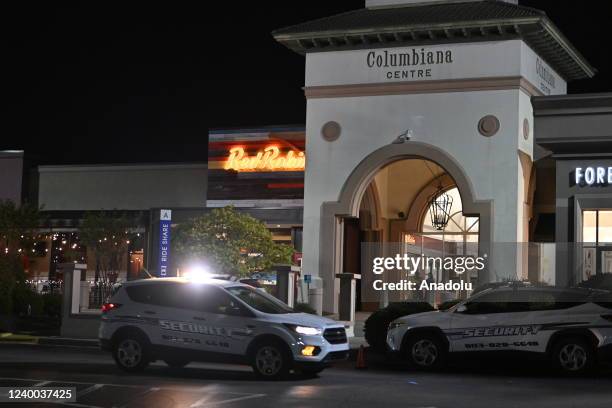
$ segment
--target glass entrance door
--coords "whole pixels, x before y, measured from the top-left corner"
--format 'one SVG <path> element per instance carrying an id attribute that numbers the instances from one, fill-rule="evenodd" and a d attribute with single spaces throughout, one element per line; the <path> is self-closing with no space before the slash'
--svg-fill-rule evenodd
<path id="1" fill-rule="evenodd" d="M 601 274 L 612 273 L 612 247 L 606 247 L 598 249 L 599 254 L 598 259 L 599 263 L 598 268 Z"/>
<path id="2" fill-rule="evenodd" d="M 588 280 L 597 274 L 603 274 L 612 273 L 612 210 L 608 209 L 583 210 L 582 229 L 583 265 L 583 273 L 582 280 Z"/>

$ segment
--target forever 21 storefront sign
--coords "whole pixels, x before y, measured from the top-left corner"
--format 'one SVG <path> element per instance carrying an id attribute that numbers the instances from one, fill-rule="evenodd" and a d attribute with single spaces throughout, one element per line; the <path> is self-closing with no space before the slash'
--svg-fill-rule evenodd
<path id="1" fill-rule="evenodd" d="M 605 166 L 589 166 L 587 167 L 576 167 L 574 170 L 574 183 L 578 186 L 612 186 L 612 166 L 607 167 Z"/>
<path id="2" fill-rule="evenodd" d="M 366 54 L 366 63 L 369 68 L 374 69 L 386 69 L 385 76 L 387 80 L 398 79 L 402 79 L 406 80 L 415 79 L 423 79 L 432 77 L 432 67 L 435 66 L 453 64 L 453 54 L 452 50 L 437 50 L 433 51 L 422 48 L 415 48 L 399 52 L 386 50 L 382 51 L 371 51 Z"/>

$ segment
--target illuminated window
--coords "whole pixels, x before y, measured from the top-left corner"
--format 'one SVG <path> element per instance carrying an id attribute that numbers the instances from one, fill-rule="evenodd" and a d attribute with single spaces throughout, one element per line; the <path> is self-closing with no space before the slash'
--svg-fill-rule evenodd
<path id="1" fill-rule="evenodd" d="M 457 188 L 453 188 L 445 192 L 452 198 L 452 205 L 449 211 L 449 220 L 445 228 L 441 231 L 437 230 L 431 223 L 431 208 L 428 209 L 423 221 L 422 230 L 423 234 L 432 235 L 443 237 L 444 241 L 451 242 L 478 242 L 479 222 L 479 217 L 467 217 L 463 215 L 461 198 Z"/>
<path id="2" fill-rule="evenodd" d="M 592 244 L 595 246 L 608 246 L 612 245 L 612 210 L 585 210 L 583 213 L 582 222 L 583 226 L 582 231 L 582 242 L 586 244 Z"/>
<path id="3" fill-rule="evenodd" d="M 585 210 L 582 214 L 582 257 L 582 280 L 586 281 L 601 273 L 612 273 L 612 232 L 612 210 Z"/>
<path id="4" fill-rule="evenodd" d="M 445 228 L 440 231 L 433 226 L 431 220 L 431 208 L 428 208 L 423 217 L 423 221 L 420 232 L 405 233 L 403 237 L 404 253 L 413 256 L 418 256 L 422 254 L 428 256 L 443 257 L 478 256 L 479 244 L 479 217 L 464 216 L 461 199 L 458 188 L 453 188 L 445 192 L 452 198 L 452 205 L 449 211 L 449 220 Z M 424 270 L 419 272 L 420 276 L 439 282 L 445 282 L 454 277 L 453 271 L 433 268 L 427 266 Z M 463 279 L 472 280 L 478 279 L 475 271 L 463 275 Z"/>

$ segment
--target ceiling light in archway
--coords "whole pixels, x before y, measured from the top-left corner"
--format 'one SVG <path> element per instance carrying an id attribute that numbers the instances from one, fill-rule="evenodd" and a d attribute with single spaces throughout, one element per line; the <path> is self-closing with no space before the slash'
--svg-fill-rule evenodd
<path id="1" fill-rule="evenodd" d="M 439 231 L 443 231 L 446 227 L 450 218 L 450 211 L 452 206 L 453 200 L 451 196 L 443 191 L 441 185 L 432 197 L 430 201 L 430 207 L 431 223 L 434 228 Z"/>

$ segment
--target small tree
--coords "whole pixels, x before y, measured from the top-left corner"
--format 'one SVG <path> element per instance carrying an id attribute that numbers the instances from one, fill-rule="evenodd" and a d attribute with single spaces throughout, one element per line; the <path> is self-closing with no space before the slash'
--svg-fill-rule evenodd
<path id="1" fill-rule="evenodd" d="M 40 218 L 38 208 L 29 204 L 18 206 L 11 200 L 0 200 L 0 315 L 6 315 L 3 319 L 8 327 L 10 326 L 6 316 L 13 311 L 13 295 L 17 284 L 25 286 L 25 276 L 23 268 L 23 257 L 27 256 L 27 251 L 18 252 L 30 241 L 34 229 L 38 226 Z"/>
<path id="2" fill-rule="evenodd" d="M 230 206 L 216 209 L 203 216 L 194 219 L 177 227 L 172 241 L 174 249 L 182 266 L 186 266 L 189 262 L 202 261 L 211 264 L 217 268 L 217 272 L 240 276 L 247 276 L 254 272 L 262 271 L 270 268 L 274 264 L 290 262 L 294 249 L 287 245 L 274 243 L 270 232 L 262 222 L 246 214 L 240 213 Z"/>
<path id="3" fill-rule="evenodd" d="M 134 225 L 134 221 L 123 214 L 114 212 L 107 213 L 90 213 L 86 214 L 80 229 L 80 240 L 95 257 L 95 281 L 105 283 L 114 282 L 126 259 L 128 242 L 134 235 L 129 231 Z"/>
<path id="4" fill-rule="evenodd" d="M 0 255 L 5 254 L 15 254 L 25 241 L 26 235 L 29 239 L 35 228 L 37 228 L 40 222 L 40 215 L 39 210 L 36 206 L 26 203 L 18 207 L 12 200 L 0 200 Z"/>

